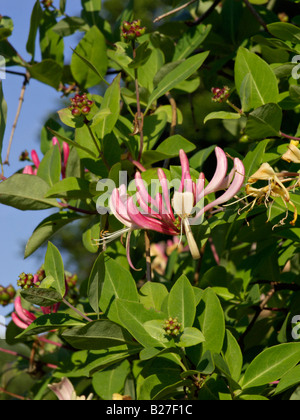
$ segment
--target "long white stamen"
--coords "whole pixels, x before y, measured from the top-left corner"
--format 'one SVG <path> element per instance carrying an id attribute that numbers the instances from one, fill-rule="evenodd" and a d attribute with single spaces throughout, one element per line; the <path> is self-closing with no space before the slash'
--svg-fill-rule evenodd
<path id="1" fill-rule="evenodd" d="M 110 233 L 105 233 L 102 238 L 93 240 L 95 245 L 100 245 L 104 243 L 108 243 L 111 242 L 117 238 L 133 229 L 131 228 L 125 228 L 118 231 Z"/>
<path id="2" fill-rule="evenodd" d="M 191 228 L 187 217 L 181 220 L 183 220 L 183 223 L 185 228 L 185 232 L 189 247 L 191 254 L 194 259 L 200 259 L 200 253 L 197 244 L 191 230 Z"/>

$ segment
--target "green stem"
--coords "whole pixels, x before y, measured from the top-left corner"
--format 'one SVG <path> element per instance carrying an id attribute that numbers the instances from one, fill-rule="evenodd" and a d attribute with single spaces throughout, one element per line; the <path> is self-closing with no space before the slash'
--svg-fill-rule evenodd
<path id="1" fill-rule="evenodd" d="M 244 114 L 242 109 L 240 109 L 231 102 L 232 101 L 227 100 L 226 103 L 238 113 L 241 115 L 243 115 Z"/>
<path id="2" fill-rule="evenodd" d="M 62 299 L 63 303 L 73 310 L 80 316 L 89 322 L 90 322 L 94 321 L 88 317 L 82 312 L 76 308 L 71 304 L 64 298 Z"/>
<path id="3" fill-rule="evenodd" d="M 140 148 L 138 158 L 138 162 L 140 162 L 143 150 L 144 145 L 143 126 L 143 118 L 141 110 L 140 97 L 139 93 L 138 74 L 138 70 L 135 68 L 134 72 L 135 80 L 136 99 L 137 103 L 137 122 L 139 131 L 140 139 Z M 133 55 L 134 60 L 136 58 L 136 54 L 135 41 L 132 41 Z"/>
<path id="4" fill-rule="evenodd" d="M 101 140 L 102 151 L 101 148 L 99 146 L 98 142 L 90 126 L 89 127 L 89 123 L 86 119 L 85 123 L 87 127 L 91 137 L 99 154 L 99 157 L 101 157 L 103 161 L 103 162 L 108 170 L 109 172 L 111 168 L 110 167 L 104 156 L 103 151 L 103 145 Z"/>

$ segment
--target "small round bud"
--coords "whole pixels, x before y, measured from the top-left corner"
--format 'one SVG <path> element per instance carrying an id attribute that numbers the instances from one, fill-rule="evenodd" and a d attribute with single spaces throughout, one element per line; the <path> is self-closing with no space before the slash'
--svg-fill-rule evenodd
<path id="1" fill-rule="evenodd" d="M 80 116 L 81 114 L 81 110 L 77 108 L 74 108 L 72 111 L 72 115 L 76 117 Z"/>
<path id="2" fill-rule="evenodd" d="M 89 108 L 91 107 L 85 106 L 81 109 L 81 111 L 83 115 L 87 115 L 89 114 L 91 109 Z"/>

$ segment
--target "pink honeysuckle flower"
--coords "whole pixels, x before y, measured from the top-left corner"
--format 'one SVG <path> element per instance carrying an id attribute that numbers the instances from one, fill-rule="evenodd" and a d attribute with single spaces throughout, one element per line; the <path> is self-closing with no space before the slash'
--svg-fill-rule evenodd
<path id="1" fill-rule="evenodd" d="M 26 329 L 29 325 L 37 319 L 37 317 L 32 313 L 24 308 L 23 307 L 21 301 L 21 297 L 17 296 L 15 299 L 14 303 L 14 307 L 15 311 L 11 314 L 12 319 L 16 326 L 17 326 L 22 329 Z M 58 309 L 59 305 L 60 304 L 56 304 L 50 307 L 41 307 L 41 309 L 44 315 L 45 314 L 56 313 Z"/>
<path id="2" fill-rule="evenodd" d="M 205 188 L 205 174 L 200 173 L 197 183 L 192 180 L 188 158 L 182 149 L 179 154 L 182 171 L 180 186 L 174 193 L 171 206 L 169 186 L 167 178 L 163 170 L 158 168 L 158 177 L 162 193 L 157 193 L 154 198 L 149 194 L 140 173 L 136 172 L 135 179 L 136 191 L 136 204 L 133 196 L 128 196 L 125 184 L 114 189 L 110 198 L 110 208 L 115 217 L 127 227 L 112 233 L 104 234 L 102 238 L 95 241 L 98 245 L 109 242 L 127 233 L 127 256 L 130 266 L 135 269 L 131 261 L 129 249 L 131 231 L 139 229 L 151 230 L 172 236 L 180 236 L 180 241 L 184 230 L 193 259 L 200 259 L 199 250 L 191 229 L 191 225 L 201 223 L 204 213 L 212 208 L 228 201 L 239 192 L 244 182 L 245 170 L 242 162 L 237 158 L 233 159 L 233 168 L 227 176 L 228 163 L 226 153 L 220 148 L 216 146 L 215 151 L 217 162 L 217 166 L 213 177 Z M 207 205 L 203 207 L 203 200 L 206 195 L 225 189 L 224 193 Z"/>
<path id="3" fill-rule="evenodd" d="M 55 394 L 59 400 L 67 401 L 68 400 L 92 400 L 93 396 L 92 392 L 88 397 L 82 396 L 77 396 L 76 392 L 71 382 L 68 378 L 64 377 L 60 382 L 52 384 L 47 385 Z"/>
<path id="4" fill-rule="evenodd" d="M 28 165 L 23 169 L 22 173 L 25 174 L 33 175 L 37 175 L 38 169 L 40 165 L 40 160 L 36 151 L 34 148 L 31 152 L 31 159 L 34 165 L 35 166 Z M 66 176 L 66 169 L 69 157 L 70 149 L 69 145 L 67 143 L 63 142 L 63 157 L 61 160 L 61 169 L 62 178 L 63 180 Z M 61 153 L 60 145 L 58 140 L 55 136 L 54 138 L 53 136 L 52 141 L 53 146 L 59 145 L 58 146 Z"/>

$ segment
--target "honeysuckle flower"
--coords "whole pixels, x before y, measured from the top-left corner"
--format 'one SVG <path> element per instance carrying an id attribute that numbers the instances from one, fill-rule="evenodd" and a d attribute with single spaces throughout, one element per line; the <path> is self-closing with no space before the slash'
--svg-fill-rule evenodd
<path id="1" fill-rule="evenodd" d="M 282 159 L 290 163 L 291 162 L 296 163 L 300 163 L 300 151 L 298 147 L 299 141 L 291 140 L 290 145 L 289 143 L 287 152 L 282 155 Z"/>
<path id="2" fill-rule="evenodd" d="M 31 152 L 31 159 L 34 165 L 34 167 L 30 165 L 25 166 L 22 173 L 25 174 L 33 175 L 37 175 L 38 169 L 40 165 L 40 160 L 36 151 L 34 148 Z M 67 143 L 63 142 L 63 157 L 61 160 L 61 170 L 62 178 L 64 179 L 66 175 L 66 169 L 69 157 L 70 149 L 69 145 Z M 53 136 L 52 141 L 53 146 L 58 145 L 60 151 L 61 151 L 59 142 L 57 138 Z"/>
<path id="3" fill-rule="evenodd" d="M 291 172 L 280 172 L 276 173 L 269 163 L 263 163 L 260 167 L 254 174 L 250 176 L 246 185 L 246 191 L 247 197 L 254 197 L 254 200 L 243 208 L 244 209 L 250 205 L 248 212 L 252 210 L 256 203 L 259 205 L 264 201 L 265 206 L 268 207 L 270 198 L 281 198 L 286 208 L 286 216 L 281 220 L 279 224 L 282 225 L 288 216 L 288 211 L 287 202 L 294 208 L 294 217 L 290 224 L 295 225 L 297 218 L 297 209 L 295 205 L 291 200 L 289 190 L 293 189 L 299 182 L 299 174 Z M 267 181 L 268 185 L 258 188 L 256 188 L 252 185 L 259 181 Z M 289 182 L 295 179 L 297 176 L 297 184 L 287 187 L 283 183 Z M 270 213 L 268 219 L 270 219 Z M 270 206 L 271 209 L 272 202 Z"/>
<path id="4" fill-rule="evenodd" d="M 21 301 L 21 296 L 17 296 L 14 301 L 14 311 L 11 315 L 12 319 L 16 326 L 17 326 L 22 329 L 26 329 L 31 323 L 37 319 L 37 317 L 31 312 L 23 308 Z M 48 314 L 57 312 L 59 304 L 56 304 L 50 307 L 41 307 L 43 314 Z"/>
<path id="5" fill-rule="evenodd" d="M 130 238 L 132 231 L 144 229 L 154 231 L 172 236 L 182 236 L 184 230 L 193 259 L 200 258 L 199 250 L 191 229 L 191 224 L 200 224 L 204 213 L 212 208 L 228 201 L 238 193 L 244 183 L 245 170 L 242 162 L 237 158 L 233 159 L 233 168 L 227 176 L 228 163 L 226 153 L 220 148 L 216 146 L 215 151 L 217 162 L 217 166 L 213 177 L 205 188 L 205 174 L 200 173 L 198 181 L 194 182 L 191 176 L 188 158 L 182 149 L 179 154 L 182 171 L 180 186 L 175 193 L 171 204 L 169 187 L 167 177 L 162 169 L 158 169 L 157 173 L 162 193 L 157 193 L 154 198 L 149 194 L 140 173 L 136 172 L 135 178 L 136 194 L 136 204 L 133 197 L 127 194 L 126 186 L 122 184 L 119 188 L 115 188 L 112 193 L 109 202 L 110 209 L 114 216 L 126 227 L 116 232 L 110 233 L 104 233 L 100 239 L 95 241 L 97 245 L 108 243 L 127 233 L 127 240 L 126 244 L 127 256 L 130 266 L 135 269 L 130 258 Z M 203 198 L 209 194 L 216 192 L 226 188 L 224 193 L 207 205 L 203 206 Z"/>
<path id="6" fill-rule="evenodd" d="M 65 400 L 63 401 L 72 400 L 92 400 L 93 396 L 92 392 L 88 397 L 82 396 L 77 396 L 74 388 L 72 383 L 71 382 L 68 378 L 64 377 L 60 382 L 52 384 L 47 385 L 55 394 L 58 398 L 60 400 Z"/>

